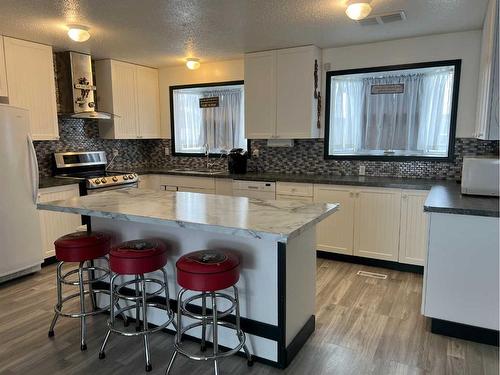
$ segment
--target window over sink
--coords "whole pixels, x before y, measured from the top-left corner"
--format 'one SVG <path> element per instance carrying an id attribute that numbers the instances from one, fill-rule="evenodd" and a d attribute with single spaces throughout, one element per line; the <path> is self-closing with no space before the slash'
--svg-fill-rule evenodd
<path id="1" fill-rule="evenodd" d="M 330 159 L 403 160 L 451 160 L 453 157 L 461 60 L 445 61 L 327 72 L 326 90 L 325 131 L 325 158 Z"/>
<path id="2" fill-rule="evenodd" d="M 218 155 L 234 148 L 248 149 L 248 142 L 244 135 L 244 81 L 232 81 L 216 83 L 175 86 L 170 86 L 170 101 L 172 136 L 172 149 L 173 155 L 195 156 L 202 156 L 207 154 Z"/>

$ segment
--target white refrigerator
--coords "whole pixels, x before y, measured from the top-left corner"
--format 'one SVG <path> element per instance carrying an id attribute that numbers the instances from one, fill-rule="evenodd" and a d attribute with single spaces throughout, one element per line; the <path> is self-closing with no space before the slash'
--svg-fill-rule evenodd
<path id="1" fill-rule="evenodd" d="M 30 134 L 28 110 L 0 104 L 0 172 L 1 176 L 0 193 L 0 283 L 10 279 L 34 272 L 40 269 L 43 258 L 40 223 L 36 207 L 39 180 L 38 167 L 35 151 Z"/>

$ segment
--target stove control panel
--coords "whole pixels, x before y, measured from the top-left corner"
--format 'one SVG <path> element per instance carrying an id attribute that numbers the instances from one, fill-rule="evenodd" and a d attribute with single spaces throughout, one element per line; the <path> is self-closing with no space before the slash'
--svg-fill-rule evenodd
<path id="1" fill-rule="evenodd" d="M 109 176 L 107 177 L 87 179 L 86 184 L 87 189 L 94 189 L 114 186 L 117 185 L 129 184 L 133 184 L 138 182 L 138 175 L 135 173 L 129 173 L 121 175 L 116 175 L 111 177 Z"/>

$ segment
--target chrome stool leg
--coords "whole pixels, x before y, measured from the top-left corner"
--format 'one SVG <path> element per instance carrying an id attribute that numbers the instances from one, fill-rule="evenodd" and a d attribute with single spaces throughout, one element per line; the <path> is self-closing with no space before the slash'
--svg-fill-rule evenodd
<path id="1" fill-rule="evenodd" d="M 182 311 L 181 307 L 182 297 L 185 291 L 185 290 L 181 288 L 178 293 L 177 296 L 177 328 L 176 326 L 177 331 L 175 337 L 175 339 L 176 345 L 180 345 L 181 341 L 182 331 Z M 165 374 L 168 375 L 170 374 L 172 368 L 178 353 L 177 349 L 174 349 L 174 351 L 172 355 L 166 370 Z"/>
<path id="2" fill-rule="evenodd" d="M 115 303 L 113 303 L 115 298 L 114 295 L 114 282 L 115 280 L 118 275 L 117 274 L 113 274 L 110 280 L 110 317 L 109 324 L 112 328 L 114 326 L 115 318 Z M 112 333 L 111 329 L 108 329 L 103 342 L 100 349 L 99 354 L 99 359 L 104 359 L 105 357 L 105 349 L 110 337 L 111 331 Z M 116 306 L 118 303 L 117 301 Z"/>
<path id="3" fill-rule="evenodd" d="M 93 292 L 93 288 L 92 283 L 89 282 L 88 286 L 89 290 L 90 299 L 92 308 L 92 311 L 95 311 L 97 307 L 97 301 L 95 293 Z M 95 271 L 93 271 L 94 266 L 94 262 L 95 261 L 92 260 L 88 261 L 89 268 L 87 271 L 88 276 L 88 280 L 91 280 L 95 278 Z"/>
<path id="4" fill-rule="evenodd" d="M 136 327 L 136 332 L 140 332 L 141 330 L 140 312 L 141 308 L 139 297 L 140 297 L 139 282 L 135 282 L 135 289 L 136 305 L 135 311 L 136 315 L 135 321 Z M 135 275 L 136 279 L 139 280 L 140 276 L 141 275 Z"/>
<path id="5" fill-rule="evenodd" d="M 233 288 L 236 304 L 235 310 L 236 317 L 236 321 L 237 335 L 240 336 L 245 334 L 241 331 L 240 322 L 240 316 L 239 297 L 238 290 L 236 286 L 233 286 Z M 247 357 L 247 365 L 251 367 L 252 365 L 253 367 L 253 358 L 246 344 L 246 342 L 243 346 L 243 349 Z"/>
<path id="6" fill-rule="evenodd" d="M 218 330 L 217 309 L 217 299 L 216 294 L 212 292 L 211 294 L 212 296 L 212 301 L 213 323 L 213 355 L 215 359 L 214 360 L 214 375 L 218 375 L 218 364 L 217 360 L 218 352 Z"/>
<path id="7" fill-rule="evenodd" d="M 62 292 L 61 273 L 61 269 L 64 263 L 65 262 L 59 262 L 57 266 L 56 272 L 56 276 L 57 298 L 57 309 L 56 308 L 55 310 L 53 319 L 49 328 L 48 336 L 53 338 L 54 334 L 54 329 L 59 316 L 59 314 L 57 310 L 61 308 L 62 304 Z"/>
<path id="8" fill-rule="evenodd" d="M 207 319 L 203 318 L 202 323 L 202 328 L 201 347 L 200 349 L 203 353 L 206 349 L 206 320 Z M 206 318 L 206 294 L 204 291 L 202 294 L 202 316 Z"/>
<path id="9" fill-rule="evenodd" d="M 78 272 L 79 283 L 80 303 L 80 313 L 82 314 L 80 318 L 81 342 L 81 350 L 83 351 L 87 349 L 86 340 L 86 319 L 85 312 L 86 314 L 85 305 L 85 290 L 84 285 L 83 270 L 84 262 L 80 262 Z"/>
<path id="10" fill-rule="evenodd" d="M 144 275 L 140 275 L 141 283 L 142 300 L 143 318 L 143 323 L 144 331 L 146 332 L 148 331 L 147 308 L 147 297 L 146 284 L 144 280 Z M 152 371 L 152 367 L 150 358 L 149 337 L 148 333 L 145 333 L 143 336 L 145 352 L 146 368 L 146 372 Z"/>

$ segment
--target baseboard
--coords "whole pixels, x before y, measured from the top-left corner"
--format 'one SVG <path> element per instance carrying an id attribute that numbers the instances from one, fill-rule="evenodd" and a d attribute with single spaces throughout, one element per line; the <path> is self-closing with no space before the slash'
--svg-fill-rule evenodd
<path id="1" fill-rule="evenodd" d="M 349 255 L 334 253 L 318 250 L 317 251 L 317 256 L 318 258 L 334 260 L 364 265 L 376 267 L 386 268 L 399 271 L 406 272 L 410 272 L 420 274 L 424 273 L 424 266 L 405 264 L 397 262 L 377 259 L 361 257 Z"/>
<path id="2" fill-rule="evenodd" d="M 499 331 L 485 328 L 477 327 L 459 323 L 433 318 L 431 318 L 431 332 L 437 334 L 448 336 L 495 346 L 499 347 Z"/>
<path id="3" fill-rule="evenodd" d="M 55 256 L 50 256 L 52 257 L 45 258 L 42 264 L 41 263 L 41 267 L 46 267 L 46 266 L 54 264 L 58 262 Z"/>

